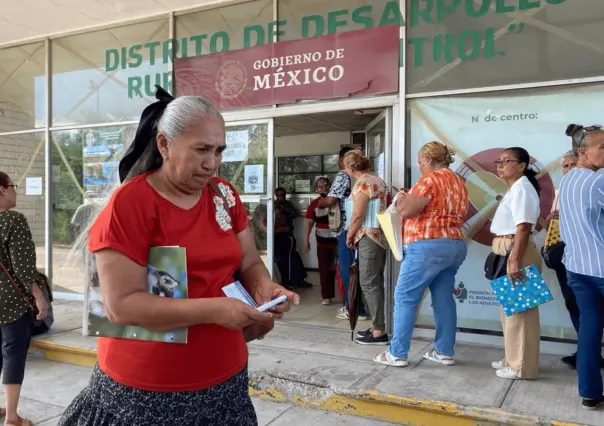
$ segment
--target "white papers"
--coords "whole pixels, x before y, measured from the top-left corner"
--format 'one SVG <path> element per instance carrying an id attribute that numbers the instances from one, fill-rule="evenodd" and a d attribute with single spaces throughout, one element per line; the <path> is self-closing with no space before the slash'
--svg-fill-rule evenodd
<path id="1" fill-rule="evenodd" d="M 246 165 L 244 168 L 244 193 L 249 194 L 260 193 L 264 193 L 264 165 L 260 164 L 261 165 Z"/>
<path id="2" fill-rule="evenodd" d="M 42 195 L 43 193 L 42 177 L 34 177 L 30 178 L 26 178 L 26 185 L 25 194 L 28 195 Z"/>
<path id="3" fill-rule="evenodd" d="M 227 297 L 235 298 L 253 307 L 257 308 L 258 306 L 245 289 L 239 281 L 236 281 L 222 288 L 223 291 Z"/>
<path id="4" fill-rule="evenodd" d="M 227 147 L 223 153 L 222 158 L 222 162 L 237 162 L 244 161 L 248 154 L 249 136 L 249 132 L 246 130 L 242 131 L 226 131 L 226 143 Z"/>

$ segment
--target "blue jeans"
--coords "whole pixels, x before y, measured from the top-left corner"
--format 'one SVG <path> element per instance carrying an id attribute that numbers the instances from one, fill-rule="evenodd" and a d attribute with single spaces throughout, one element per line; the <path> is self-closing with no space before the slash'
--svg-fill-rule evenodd
<path id="1" fill-rule="evenodd" d="M 348 307 L 348 292 L 350 275 L 349 273 L 349 269 L 355 259 L 355 250 L 347 247 L 346 242 L 347 231 L 343 231 L 338 237 L 338 265 L 344 290 L 344 306 Z M 364 303 L 359 306 L 359 315 L 365 316 L 366 314 Z M 360 286 L 358 291 L 361 291 Z"/>
<path id="2" fill-rule="evenodd" d="M 567 271 L 568 284 L 573 290 L 576 297 L 580 316 L 579 327 L 577 361 L 577 370 L 580 397 L 593 399 L 600 398 L 603 394 L 603 383 L 600 371 L 601 345 L 603 335 L 604 317 L 604 278 L 584 275 Z"/>
<path id="3" fill-rule="evenodd" d="M 456 306 L 453 296 L 456 273 L 467 256 L 467 247 L 464 240 L 454 239 L 433 239 L 419 241 L 409 244 L 404 250 L 404 257 L 395 291 L 394 323 L 393 334 L 389 352 L 398 358 L 407 359 L 409 351 L 418 308 L 424 293 L 429 287 L 431 294 L 436 328 L 434 346 L 435 350 L 440 354 L 453 357 L 457 326 Z"/>

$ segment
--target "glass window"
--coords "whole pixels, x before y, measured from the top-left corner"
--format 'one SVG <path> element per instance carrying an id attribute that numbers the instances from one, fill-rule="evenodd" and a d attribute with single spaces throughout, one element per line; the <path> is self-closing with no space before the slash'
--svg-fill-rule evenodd
<path id="1" fill-rule="evenodd" d="M 329 1 L 317 0 L 278 0 L 278 9 L 280 25 L 279 41 L 283 41 L 318 36 L 368 28 L 400 22 L 399 6 L 398 1 L 380 0 L 333 0 Z"/>
<path id="2" fill-rule="evenodd" d="M 386 118 L 384 117 L 372 128 L 367 132 L 366 151 L 370 160 L 372 169 L 380 178 L 385 179 L 385 158 Z"/>
<path id="3" fill-rule="evenodd" d="M 277 162 L 278 170 L 278 186 L 285 188 L 288 193 L 312 193 L 315 191 L 314 186 L 316 179 L 322 176 L 328 177 L 332 183 L 339 169 L 339 158 L 338 154 L 327 154 L 325 155 L 293 156 L 283 157 L 279 157 Z"/>
<path id="4" fill-rule="evenodd" d="M 592 124 L 601 122 L 601 111 L 604 106 L 604 85 L 580 85 L 562 88 L 525 90 L 451 97 L 418 99 L 407 102 L 410 113 L 410 149 L 409 162 L 412 184 L 421 176 L 415 155 L 424 143 L 437 139 L 456 152 L 451 167 L 464 181 L 468 191 L 469 210 L 462 228 L 468 243 L 468 255 L 456 276 L 454 295 L 457 305 L 459 327 L 495 331 L 500 330 L 499 312 L 500 306 L 482 272 L 485 260 L 490 252 L 493 236 L 490 231 L 491 221 L 502 198 L 509 188 L 498 176 L 495 161 L 506 147 L 519 146 L 528 150 L 538 174 L 537 179 L 540 186 L 540 218 L 532 237 L 537 247 L 543 247 L 546 233 L 546 219 L 551 210 L 555 193 L 562 177 L 561 158 L 571 147 L 571 139 L 564 134 L 569 123 Z M 541 335 L 560 338 L 576 338 L 575 333 L 566 311 L 554 271 L 543 267 L 544 278 L 555 300 L 541 307 Z M 422 306 L 419 322 L 425 324 L 432 323 L 432 313 L 429 299 Z"/>
<path id="5" fill-rule="evenodd" d="M 176 37 L 180 45 L 178 50 L 177 57 L 187 57 L 251 47 L 260 44 L 266 44 L 270 39 L 268 35 L 269 23 L 273 21 L 273 9 L 272 0 L 257 0 L 229 6 L 210 9 L 176 16 Z"/>
<path id="6" fill-rule="evenodd" d="M 303 194 L 315 193 L 315 189 L 314 184 L 319 177 L 327 177 L 332 183 L 337 173 L 299 173 L 297 174 L 293 174 L 279 175 L 279 187 L 285 188 L 288 193 L 292 194 L 296 193 Z"/>
<path id="7" fill-rule="evenodd" d="M 168 69 L 171 58 L 171 44 L 165 40 L 169 39 L 168 20 L 164 19 L 97 31 L 52 40 L 52 113 L 54 126 L 136 120 L 147 105 L 154 100 L 156 83 L 168 90 L 171 90 L 171 74 Z"/>
<path id="8" fill-rule="evenodd" d="M 31 133 L 27 134 L 8 135 L 0 136 L 0 170 L 8 174 L 17 186 L 17 201 L 16 210 L 24 214 L 28 221 L 36 247 L 37 255 L 37 266 L 44 272 L 45 219 L 45 170 L 44 133 Z"/>
<path id="9" fill-rule="evenodd" d="M 604 18 L 604 2 L 591 0 L 535 0 L 520 2 L 496 2 L 485 0 L 470 2 L 424 2 L 415 0 L 408 2 L 407 24 L 406 64 L 408 80 L 407 89 L 409 93 L 417 93 L 563 79 L 599 76 L 604 75 L 604 64 L 602 60 L 604 33 L 601 29 L 601 23 Z"/>
<path id="10" fill-rule="evenodd" d="M 226 131 L 226 138 L 227 148 L 223 153 L 221 165 L 219 171 L 219 176 L 229 181 L 241 195 L 266 194 L 267 190 L 268 133 L 268 124 L 263 123 L 238 126 L 227 126 Z"/>
<path id="11" fill-rule="evenodd" d="M 118 184 L 117 166 L 127 144 L 131 141 L 136 130 L 136 126 L 121 126 L 60 131 L 52 133 L 53 203 L 53 279 L 55 291 L 61 291 L 81 293 L 84 289 L 84 257 L 87 245 L 86 237 L 88 228 L 94 218 Z"/>
<path id="12" fill-rule="evenodd" d="M 0 49 L 0 132 L 18 131 L 45 127 L 46 105 L 45 60 L 45 43 L 42 42 L 15 47 Z"/>
<path id="13" fill-rule="evenodd" d="M 339 155 L 337 154 L 332 154 L 330 155 L 323 155 L 323 171 L 326 173 L 336 173 L 340 170 L 339 159 Z"/>
<path id="14" fill-rule="evenodd" d="M 278 169 L 279 173 L 322 172 L 322 155 L 317 155 L 315 156 L 302 156 L 280 157 L 278 161 Z"/>

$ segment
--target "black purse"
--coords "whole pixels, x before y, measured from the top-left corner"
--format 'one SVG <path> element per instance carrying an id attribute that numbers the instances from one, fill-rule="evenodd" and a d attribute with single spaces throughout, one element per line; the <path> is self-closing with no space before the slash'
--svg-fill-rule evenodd
<path id="1" fill-rule="evenodd" d="M 509 256 L 509 252 L 505 255 L 499 255 L 492 252 L 487 256 L 484 267 L 485 275 L 486 280 L 492 281 L 503 276 L 507 274 L 507 263 Z"/>
<path id="2" fill-rule="evenodd" d="M 501 277 L 507 274 L 507 264 L 509 256 L 514 246 L 513 240 L 512 243 L 507 250 L 505 255 L 499 255 L 493 252 L 488 255 L 484 266 L 485 278 L 491 281 Z"/>
<path id="3" fill-rule="evenodd" d="M 546 266 L 551 269 L 556 269 L 563 265 L 562 260 L 564 255 L 565 243 L 561 241 L 546 247 L 542 247 L 541 252 L 542 257 Z"/>
<path id="4" fill-rule="evenodd" d="M 551 269 L 557 269 L 563 265 L 562 261 L 564 255 L 565 243 L 560 239 L 559 228 L 554 229 L 554 223 L 552 219 L 549 225 L 547 232 L 545 244 L 541 249 L 541 254 L 546 266 Z M 556 212 L 559 208 L 559 200 L 556 200 L 556 204 L 555 206 Z M 552 239 L 557 242 L 547 245 Z M 559 221 L 557 226 L 559 227 Z"/>

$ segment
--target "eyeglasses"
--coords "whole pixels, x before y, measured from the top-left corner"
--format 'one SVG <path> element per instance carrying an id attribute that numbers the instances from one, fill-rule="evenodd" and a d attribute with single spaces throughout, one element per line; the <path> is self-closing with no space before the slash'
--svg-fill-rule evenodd
<path id="1" fill-rule="evenodd" d="M 519 163 L 519 161 L 514 159 L 506 159 L 502 160 L 498 160 L 494 161 L 495 165 L 499 166 L 500 165 L 506 166 L 507 164 L 512 163 Z"/>
<path id="2" fill-rule="evenodd" d="M 580 140 L 581 144 L 582 144 L 584 140 L 587 133 L 595 131 L 602 131 L 604 130 L 604 126 L 597 124 L 589 126 L 585 127 L 584 126 L 581 130 Z"/>
<path id="3" fill-rule="evenodd" d="M 7 184 L 9 185 L 4 185 L 4 187 L 9 188 L 7 187 L 12 187 L 16 190 L 17 189 L 17 185 L 15 184 Z"/>

